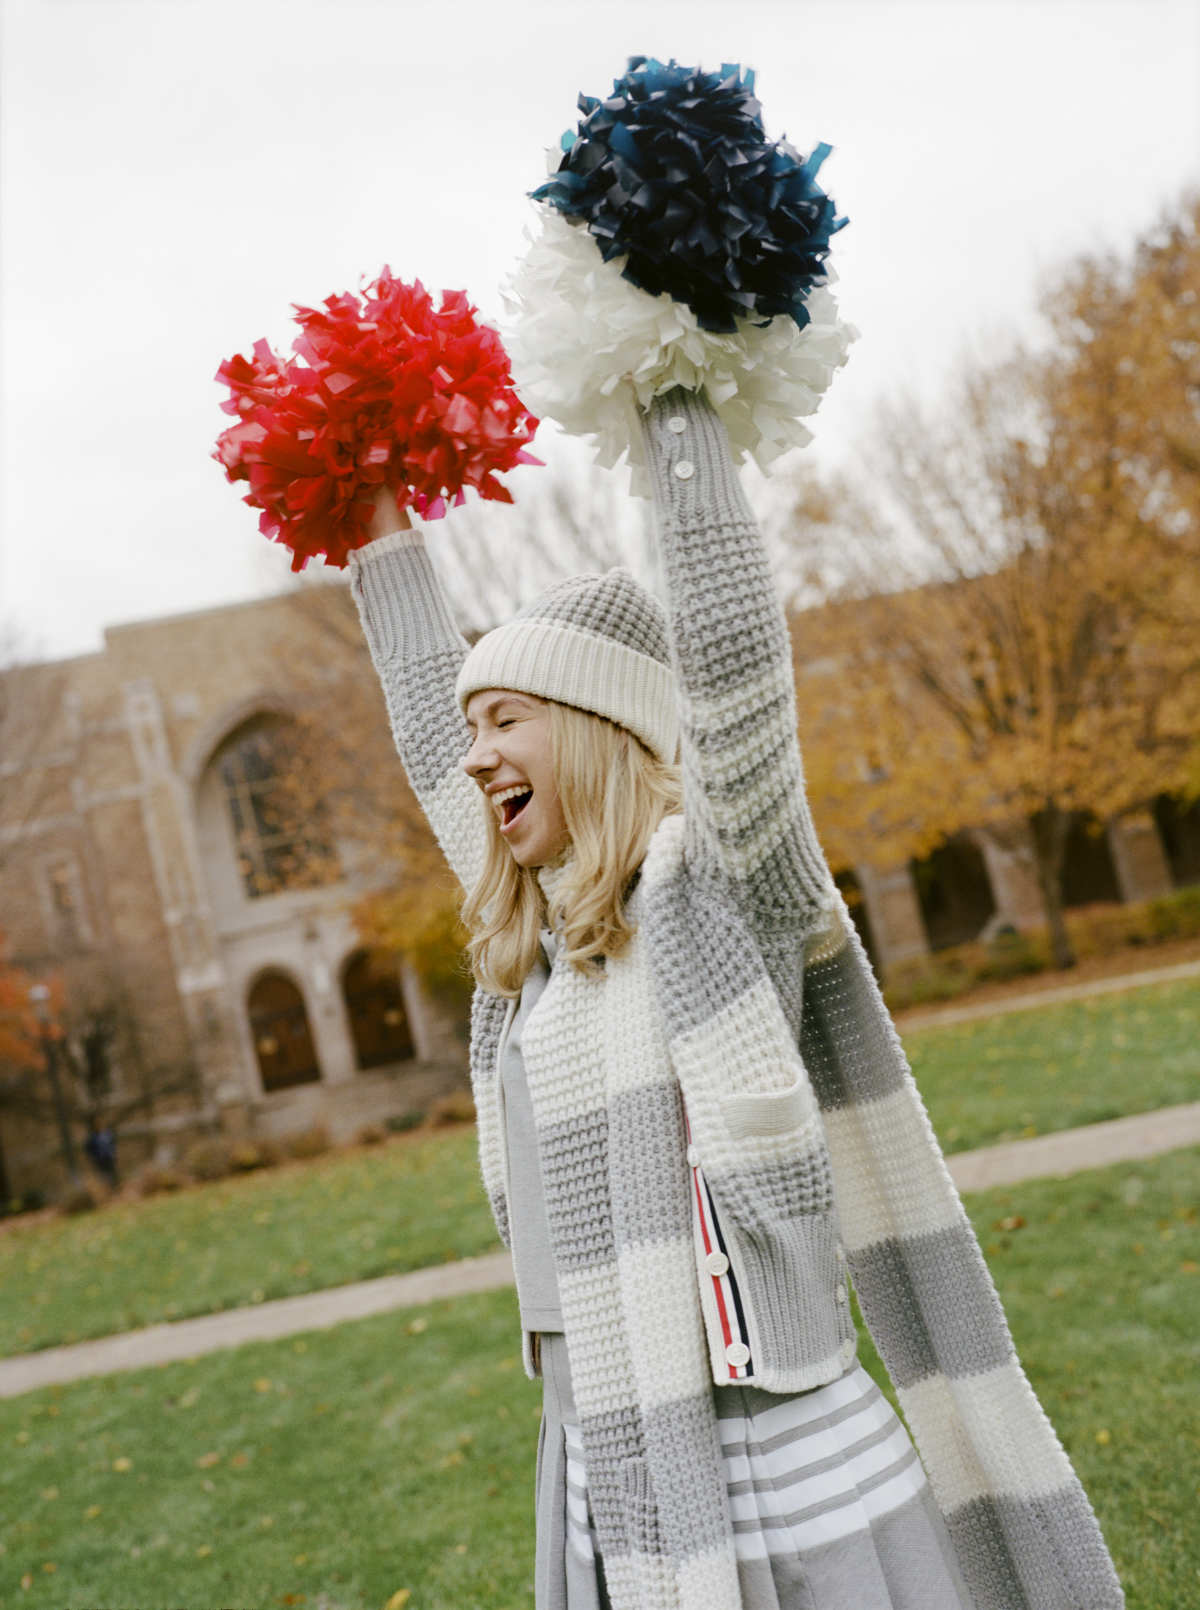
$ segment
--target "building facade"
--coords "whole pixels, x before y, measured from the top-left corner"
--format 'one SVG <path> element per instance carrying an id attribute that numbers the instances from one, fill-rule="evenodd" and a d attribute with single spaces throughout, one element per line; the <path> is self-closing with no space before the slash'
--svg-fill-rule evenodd
<path id="1" fill-rule="evenodd" d="M 9 673 L 0 769 L 0 919 L 11 962 L 32 977 L 59 976 L 66 1038 L 45 1045 L 79 1112 L 90 1105 L 104 1123 L 117 1114 L 119 1161 L 125 1171 L 150 1156 L 170 1163 L 198 1136 L 283 1136 L 322 1122 L 340 1139 L 368 1122 L 419 1109 L 466 1079 L 463 1025 L 432 999 L 410 966 L 381 964 L 360 945 L 349 912 L 355 898 L 396 871 L 372 863 L 363 846 L 341 836 L 328 845 L 321 879 L 295 878 L 296 830 L 278 804 L 279 766 L 294 716 L 296 664 L 318 660 L 326 644 L 311 629 L 299 593 L 112 628 L 100 653 Z M 0 1107 L 0 1141 L 7 1195 L 59 1190 L 66 1176 L 56 1124 L 18 1094 Z M 370 664 L 348 696 L 368 701 L 371 718 L 387 728 Z M 390 753 L 396 787 L 404 787 L 399 761 Z"/>

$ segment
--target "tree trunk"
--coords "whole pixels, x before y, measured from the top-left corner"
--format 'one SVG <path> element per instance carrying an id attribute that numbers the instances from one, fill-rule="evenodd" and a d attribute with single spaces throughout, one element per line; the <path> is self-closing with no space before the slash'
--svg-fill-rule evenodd
<path id="1" fill-rule="evenodd" d="M 1032 818 L 1030 824 L 1039 887 L 1050 938 L 1052 956 L 1056 967 L 1066 969 L 1076 965 L 1076 959 L 1066 927 L 1062 894 L 1062 877 L 1067 837 L 1070 825 L 1070 815 L 1053 802 L 1048 802 L 1045 807 Z"/>

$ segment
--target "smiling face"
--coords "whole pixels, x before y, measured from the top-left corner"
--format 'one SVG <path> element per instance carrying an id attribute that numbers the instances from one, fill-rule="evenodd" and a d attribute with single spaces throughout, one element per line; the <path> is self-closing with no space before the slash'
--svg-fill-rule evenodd
<path id="1" fill-rule="evenodd" d="M 462 767 L 483 791 L 496 815 L 499 830 L 518 864 L 533 869 L 555 861 L 568 844 L 568 834 L 554 775 L 550 730 L 550 708 L 546 701 L 531 695 L 501 690 L 481 690 L 473 694 L 466 704 L 466 717 L 473 741 Z"/>

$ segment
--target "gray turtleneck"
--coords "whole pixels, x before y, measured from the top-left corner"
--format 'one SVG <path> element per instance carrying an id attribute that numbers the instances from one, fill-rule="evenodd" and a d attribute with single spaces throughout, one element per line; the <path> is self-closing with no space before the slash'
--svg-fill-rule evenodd
<path id="1" fill-rule="evenodd" d="M 558 944 L 555 935 L 544 929 L 539 957 L 523 983 L 518 1006 L 504 1044 L 500 1078 L 509 1167 L 509 1203 L 512 1253 L 522 1328 L 528 1331 L 561 1332 L 564 1328 L 552 1255 L 533 1113 L 527 1084 L 521 1042 L 523 1027 L 549 979 L 548 959 L 551 964 Z"/>

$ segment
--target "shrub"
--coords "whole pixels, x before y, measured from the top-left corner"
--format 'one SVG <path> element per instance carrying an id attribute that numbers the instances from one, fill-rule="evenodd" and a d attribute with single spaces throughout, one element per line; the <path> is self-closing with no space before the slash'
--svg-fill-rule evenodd
<path id="1" fill-rule="evenodd" d="M 457 1123 L 473 1123 L 476 1118 L 476 1110 L 474 1102 L 469 1092 L 464 1090 L 453 1092 L 436 1100 L 428 1111 L 428 1123 L 435 1128 Z"/>
<path id="2" fill-rule="evenodd" d="M 892 1009 L 950 999 L 964 992 L 973 981 L 973 976 L 962 958 L 949 950 L 933 956 L 917 957 L 894 965 L 886 972 L 885 999 Z"/>
<path id="3" fill-rule="evenodd" d="M 275 1166 L 281 1159 L 281 1148 L 273 1141 L 266 1138 L 239 1142 L 232 1147 L 229 1154 L 230 1168 L 237 1172 L 249 1172 L 261 1168 Z"/>
<path id="4" fill-rule="evenodd" d="M 143 1166 L 132 1179 L 131 1183 L 138 1196 L 145 1197 L 181 1190 L 187 1183 L 185 1176 L 176 1168 L 166 1165 L 150 1162 Z"/>
<path id="5" fill-rule="evenodd" d="M 1200 884 L 1175 891 L 1168 895 L 1159 897 L 1147 903 L 1146 909 L 1149 932 L 1156 941 L 1200 936 Z"/>
<path id="6" fill-rule="evenodd" d="M 58 1204 L 62 1213 L 69 1215 L 77 1215 L 96 1210 L 105 1198 L 101 1190 L 90 1182 L 82 1181 L 69 1187 Z"/>
<path id="7" fill-rule="evenodd" d="M 387 1140 L 388 1130 L 383 1124 L 375 1122 L 369 1122 L 361 1125 L 356 1134 L 355 1139 L 357 1144 L 366 1146 L 380 1144 Z"/>
<path id="8" fill-rule="evenodd" d="M 1076 909 L 1067 914 L 1066 923 L 1068 934 L 1078 959 L 1109 956 L 1129 946 L 1148 942 L 1152 938 L 1146 904 L 1124 905 L 1107 902 Z"/>
<path id="9" fill-rule="evenodd" d="M 395 1133 L 410 1131 L 420 1126 L 426 1120 L 424 1111 L 414 1109 L 388 1116 L 385 1122 L 388 1130 Z"/>
<path id="10" fill-rule="evenodd" d="M 186 1173 L 199 1181 L 210 1181 L 225 1177 L 231 1170 L 230 1150 L 224 1141 L 214 1138 L 205 1138 L 193 1142 L 182 1155 L 181 1164 Z"/>
<path id="11" fill-rule="evenodd" d="M 988 944 L 984 955 L 974 970 L 976 979 L 1000 981 L 1044 971 L 1049 965 L 1050 959 L 1044 939 L 1008 928 L 997 932 Z"/>
<path id="12" fill-rule="evenodd" d="M 333 1145 L 327 1125 L 317 1123 L 306 1130 L 298 1131 L 286 1138 L 285 1144 L 288 1155 L 295 1159 L 306 1159 L 318 1156 L 330 1150 Z"/>

